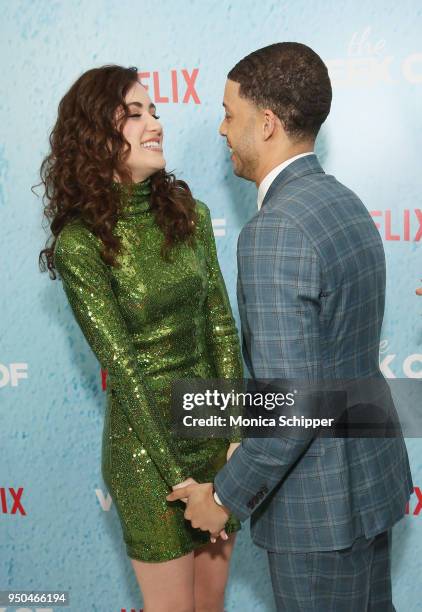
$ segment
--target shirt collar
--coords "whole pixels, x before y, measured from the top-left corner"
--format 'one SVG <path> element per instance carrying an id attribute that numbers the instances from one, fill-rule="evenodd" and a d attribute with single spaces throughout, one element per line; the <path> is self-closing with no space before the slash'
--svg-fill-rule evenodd
<path id="1" fill-rule="evenodd" d="M 258 210 L 260 210 L 264 199 L 266 194 L 272 183 L 281 171 L 285 169 L 288 165 L 297 159 L 309 155 L 314 154 L 314 151 L 310 151 L 303 153 L 299 154 L 286 160 L 271 170 L 264 178 L 261 182 L 258 189 L 258 193 L 257 200 Z"/>

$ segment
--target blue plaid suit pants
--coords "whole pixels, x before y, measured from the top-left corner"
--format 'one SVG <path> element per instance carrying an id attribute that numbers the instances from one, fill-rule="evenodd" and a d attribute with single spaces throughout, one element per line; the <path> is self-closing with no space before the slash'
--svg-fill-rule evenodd
<path id="1" fill-rule="evenodd" d="M 392 602 L 391 573 L 390 575 L 391 529 L 369 539 L 362 537 L 357 539 L 351 547 L 340 550 L 297 553 L 267 551 L 271 577 L 277 612 L 396 612 Z"/>

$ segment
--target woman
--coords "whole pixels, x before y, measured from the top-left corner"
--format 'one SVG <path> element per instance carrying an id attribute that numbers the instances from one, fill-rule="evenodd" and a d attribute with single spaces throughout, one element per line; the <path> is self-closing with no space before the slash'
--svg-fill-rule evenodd
<path id="1" fill-rule="evenodd" d="M 170 398 L 172 381 L 184 378 L 242 378 L 242 367 L 237 332 L 217 258 L 210 213 L 205 204 L 193 198 L 187 184 L 166 172 L 162 148 L 163 130 L 147 91 L 138 81 L 136 68 L 106 66 L 84 72 L 60 102 L 57 121 L 50 138 L 51 151 L 42 164 L 41 175 L 48 201 L 44 211 L 52 231 L 52 243 L 40 253 L 41 270 L 48 268 L 53 279 L 58 269 L 73 313 L 103 369 L 107 371 L 107 402 L 102 445 L 102 474 L 118 512 L 127 549 L 144 598 L 145 612 L 205 610 L 223 611 L 224 591 L 236 532 L 241 528 L 237 518 L 230 516 L 221 538 L 210 544 L 209 534 L 193 528 L 184 517 L 184 503 L 165 501 L 169 491 L 193 481 L 210 482 L 239 443 L 221 439 L 176 439 L 170 435 Z"/>

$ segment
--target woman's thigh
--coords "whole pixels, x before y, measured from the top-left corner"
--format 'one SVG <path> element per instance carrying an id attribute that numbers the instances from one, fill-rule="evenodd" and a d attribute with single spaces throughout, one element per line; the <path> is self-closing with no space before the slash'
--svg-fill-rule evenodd
<path id="1" fill-rule="evenodd" d="M 192 552 L 173 560 L 155 563 L 149 563 L 130 559 L 144 600 L 144 612 L 194 612 L 194 554 Z"/>
<path id="2" fill-rule="evenodd" d="M 194 585 L 195 603 L 195 611 L 200 612 L 203 610 L 223 611 L 224 601 L 224 593 L 228 578 L 230 562 L 237 534 L 233 532 L 226 541 L 219 538 L 215 544 L 211 543 L 194 551 L 195 581 Z"/>

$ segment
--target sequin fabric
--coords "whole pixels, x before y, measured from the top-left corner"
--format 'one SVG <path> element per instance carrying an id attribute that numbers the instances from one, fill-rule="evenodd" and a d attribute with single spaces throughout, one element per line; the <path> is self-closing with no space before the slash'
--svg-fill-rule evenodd
<path id="1" fill-rule="evenodd" d="M 165 262 L 159 253 L 164 237 L 150 209 L 150 179 L 136 184 L 131 197 L 124 186 L 114 185 L 119 191 L 121 208 L 114 232 L 122 238 L 123 251 L 118 257 L 121 268 L 112 267 L 101 261 L 101 241 L 79 220 L 72 220 L 62 230 L 55 245 L 55 264 L 74 315 L 86 339 L 103 369 L 107 371 L 107 398 L 102 441 L 101 472 L 118 513 L 128 556 L 142 561 L 157 562 L 173 559 L 209 542 L 209 533 L 193 528 L 183 515 L 185 506 L 182 501 L 168 502 L 165 498 L 173 486 L 191 476 L 200 482 L 210 482 L 225 462 L 229 440 L 178 438 L 170 433 L 170 397 L 172 380 L 186 378 L 241 378 L 243 374 L 238 334 L 218 262 L 209 208 L 196 199 L 198 214 L 196 248 L 180 242 L 174 249 L 171 262 Z M 225 529 L 229 534 L 240 529 L 240 522 L 231 514 Z"/>

